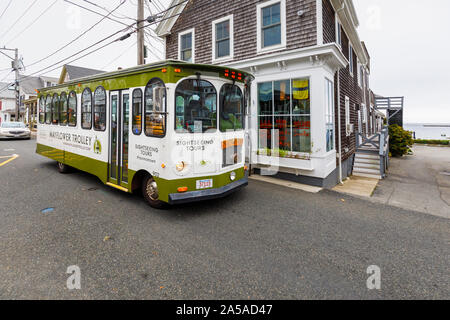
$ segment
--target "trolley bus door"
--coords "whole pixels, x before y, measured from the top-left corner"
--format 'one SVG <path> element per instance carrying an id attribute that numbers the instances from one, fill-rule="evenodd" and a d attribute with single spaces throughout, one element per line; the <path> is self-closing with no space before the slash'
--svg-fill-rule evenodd
<path id="1" fill-rule="evenodd" d="M 129 148 L 128 144 L 129 140 L 129 111 L 130 99 L 128 91 L 114 91 L 110 93 L 110 133 L 109 164 L 109 173 L 108 171 L 109 182 L 121 187 L 128 188 L 128 154 Z"/>

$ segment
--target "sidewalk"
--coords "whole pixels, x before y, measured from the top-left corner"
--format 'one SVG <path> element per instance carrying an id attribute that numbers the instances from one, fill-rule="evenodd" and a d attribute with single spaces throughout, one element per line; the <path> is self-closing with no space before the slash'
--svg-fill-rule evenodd
<path id="1" fill-rule="evenodd" d="M 372 198 L 375 201 L 407 209 L 413 210 L 446 218 L 450 218 L 450 148 L 446 147 L 434 147 L 414 145 L 413 149 L 414 155 L 404 157 L 400 159 L 396 158 L 391 159 L 390 166 L 387 178 L 379 182 Z"/>

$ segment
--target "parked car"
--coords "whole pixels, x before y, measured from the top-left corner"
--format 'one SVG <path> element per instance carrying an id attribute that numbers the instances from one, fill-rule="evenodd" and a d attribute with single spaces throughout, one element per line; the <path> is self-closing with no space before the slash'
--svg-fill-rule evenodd
<path id="1" fill-rule="evenodd" d="M 0 139 L 30 139 L 31 137 L 31 132 L 24 123 L 18 122 L 2 122 L 0 126 Z"/>

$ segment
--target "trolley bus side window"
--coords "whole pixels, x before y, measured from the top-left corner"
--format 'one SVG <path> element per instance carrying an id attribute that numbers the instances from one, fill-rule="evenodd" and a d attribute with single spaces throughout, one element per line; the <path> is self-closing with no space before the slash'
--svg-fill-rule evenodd
<path id="1" fill-rule="evenodd" d="M 142 134 L 142 90 L 140 89 L 136 89 L 133 91 L 132 98 L 132 130 L 133 134 L 138 135 Z"/>
<path id="2" fill-rule="evenodd" d="M 40 98 L 39 109 L 39 123 L 43 124 L 45 121 L 45 96 L 41 96 Z"/>
<path id="3" fill-rule="evenodd" d="M 70 93 L 68 99 L 68 122 L 69 126 L 71 126 L 75 127 L 77 124 L 77 97 L 75 92 L 73 91 L 71 92 Z"/>
<path id="4" fill-rule="evenodd" d="M 47 95 L 46 97 L 45 110 L 45 123 L 47 124 L 51 124 L 52 119 L 50 118 L 52 117 L 51 110 L 51 105 L 52 99 L 51 95 Z"/>
<path id="5" fill-rule="evenodd" d="M 67 125 L 67 94 L 64 92 L 62 92 L 60 96 L 60 111 L 59 115 L 60 119 L 60 125 L 64 125 L 63 126 Z"/>
<path id="6" fill-rule="evenodd" d="M 84 129 L 91 129 L 92 127 L 92 93 L 90 89 L 89 88 L 85 88 L 82 94 L 81 101 L 81 127 Z"/>
<path id="7" fill-rule="evenodd" d="M 191 132 L 189 133 L 200 132 L 204 132 L 217 129 L 217 93 L 215 87 L 209 82 L 205 80 L 191 79 L 186 79 L 177 86 L 175 94 L 175 128 L 176 132 L 182 133 Z"/>
<path id="8" fill-rule="evenodd" d="M 242 130 L 244 126 L 244 100 L 243 95 L 241 90 L 238 86 L 229 84 L 224 84 L 221 89 L 220 94 L 219 100 L 220 106 L 220 114 L 219 118 L 220 124 L 220 131 L 224 132 L 229 131 L 233 131 Z"/>
<path id="9" fill-rule="evenodd" d="M 106 127 L 106 92 L 104 88 L 100 86 L 95 90 L 94 95 L 94 130 L 99 131 L 105 131 Z"/>
<path id="10" fill-rule="evenodd" d="M 55 93 L 53 96 L 52 103 L 52 107 L 51 105 L 52 111 L 52 124 L 58 124 L 59 122 L 59 98 L 58 94 Z"/>
<path id="11" fill-rule="evenodd" d="M 153 78 L 147 85 L 145 89 L 145 120 L 144 124 L 145 128 L 144 131 L 147 136 L 156 137 L 164 137 L 166 130 L 165 131 L 166 123 L 166 91 L 164 83 L 161 79 Z"/>

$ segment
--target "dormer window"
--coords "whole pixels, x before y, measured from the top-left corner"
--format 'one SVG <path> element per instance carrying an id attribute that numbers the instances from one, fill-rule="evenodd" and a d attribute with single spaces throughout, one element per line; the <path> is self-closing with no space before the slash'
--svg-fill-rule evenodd
<path id="1" fill-rule="evenodd" d="M 271 1 L 267 1 L 257 5 L 257 18 L 258 28 L 257 37 L 258 51 L 261 52 L 269 51 L 284 48 L 286 45 L 286 7 L 285 0 L 273 0 Z"/>
<path id="2" fill-rule="evenodd" d="M 193 63 L 194 62 L 195 50 L 195 33 L 194 29 L 190 29 L 181 33 L 179 33 L 179 60 L 180 60 Z"/>

